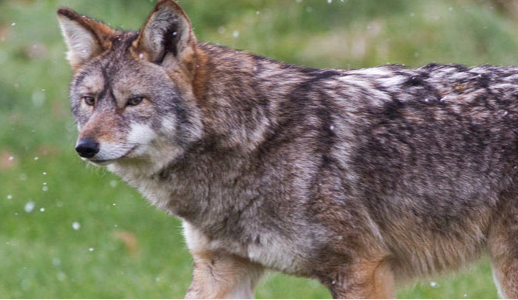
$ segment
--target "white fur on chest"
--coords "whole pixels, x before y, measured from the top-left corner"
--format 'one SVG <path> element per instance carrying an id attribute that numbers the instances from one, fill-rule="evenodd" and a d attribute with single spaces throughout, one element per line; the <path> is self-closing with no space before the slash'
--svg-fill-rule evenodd
<path id="1" fill-rule="evenodd" d="M 222 251 L 242 257 L 258 263 L 269 268 L 289 273 L 300 273 L 302 270 L 302 259 L 305 255 L 301 248 L 274 233 L 266 234 L 261 234 L 260 243 L 252 242 L 254 243 L 242 244 L 229 239 L 219 240 L 210 240 L 192 225 L 186 221 L 183 222 L 185 240 L 191 253 L 202 252 Z M 171 197 L 170 192 L 164 184 L 152 179 L 141 178 L 127 174 L 123 177 L 128 183 L 138 189 L 142 195 L 148 199 L 152 204 L 161 209 L 166 210 Z"/>
<path id="2" fill-rule="evenodd" d="M 306 255 L 302 249 L 291 243 L 281 237 L 274 234 L 262 234 L 260 243 L 253 243 L 243 244 L 233 241 L 227 239 L 223 240 L 209 240 L 207 237 L 188 222 L 183 221 L 184 234 L 187 245 L 191 253 L 195 253 L 214 252 L 221 251 L 239 256 L 260 264 L 268 268 L 288 273 L 297 274 L 303 272 L 304 267 L 304 258 Z"/>
<path id="3" fill-rule="evenodd" d="M 148 179 L 146 180 L 142 180 L 138 185 L 138 189 L 142 195 L 146 198 L 154 205 L 160 209 L 165 210 L 170 199 L 170 193 L 163 185 L 158 183 L 158 181 Z"/>

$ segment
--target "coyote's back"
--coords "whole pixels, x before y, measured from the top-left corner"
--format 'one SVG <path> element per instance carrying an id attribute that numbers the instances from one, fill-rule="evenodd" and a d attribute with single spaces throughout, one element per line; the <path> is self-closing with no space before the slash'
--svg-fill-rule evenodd
<path id="1" fill-rule="evenodd" d="M 195 261 L 193 281 L 187 297 L 250 297 L 265 268 L 318 279 L 329 288 L 335 297 L 393 297 L 395 282 L 459 268 L 486 251 L 490 254 L 501 295 L 518 298 L 518 205 L 516 196 L 518 168 L 518 68 L 485 66 L 470 68 L 454 65 L 429 65 L 415 70 L 394 65 L 358 70 L 320 70 L 299 67 L 210 44 L 197 42 L 188 18 L 178 5 L 170 0 L 160 0 L 140 32 L 121 32 L 65 8 L 58 11 L 61 27 L 70 50 L 68 54 L 74 73 L 70 95 L 72 110 L 80 131 L 76 150 L 82 158 L 95 164 L 106 165 L 155 204 L 182 219 L 187 243 Z"/>

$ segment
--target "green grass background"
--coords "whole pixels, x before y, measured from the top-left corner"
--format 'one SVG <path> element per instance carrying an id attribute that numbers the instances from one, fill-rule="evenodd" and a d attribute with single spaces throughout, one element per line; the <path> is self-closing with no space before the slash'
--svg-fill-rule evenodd
<path id="1" fill-rule="evenodd" d="M 120 28 L 139 29 L 155 1 L 143 0 L 0 0 L 0 298 L 151 298 L 182 297 L 189 286 L 192 261 L 185 246 L 178 220 L 151 206 L 135 191 L 104 170 L 85 166 L 73 151 L 76 129 L 70 115 L 67 94 L 71 72 L 64 58 L 65 49 L 55 16 L 56 8 L 68 6 Z M 321 68 L 360 68 L 389 63 L 402 63 L 414 68 L 430 62 L 446 63 L 511 65 L 517 63 L 518 50 L 517 11 L 512 1 L 372 0 L 181 0 L 182 4 L 190 16 L 199 40 L 219 43 L 292 63 Z M 402 287 L 397 294 L 402 298 L 492 298 L 497 297 L 487 257 L 456 275 L 438 276 Z M 331 295 L 315 281 L 271 273 L 260 285 L 256 293 L 258 298 L 327 298 Z M 26 212 L 26 203 L 34 203 L 34 210 Z M 75 222 L 80 224 L 78 231 L 71 226 Z"/>

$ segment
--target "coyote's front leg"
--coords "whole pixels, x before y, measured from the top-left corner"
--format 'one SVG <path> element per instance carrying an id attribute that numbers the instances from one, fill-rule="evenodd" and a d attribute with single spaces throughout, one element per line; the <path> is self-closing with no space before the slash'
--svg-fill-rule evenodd
<path id="1" fill-rule="evenodd" d="M 254 298 L 254 290 L 263 272 L 263 268 L 259 265 L 235 256 L 219 253 L 193 253 L 194 259 L 193 281 L 185 298 Z"/>
<path id="2" fill-rule="evenodd" d="M 264 271 L 263 267 L 246 259 L 220 251 L 211 250 L 209 246 L 210 242 L 206 236 L 192 226 L 184 220 L 183 224 L 186 241 L 194 260 L 193 280 L 185 298 L 253 298 L 255 287 Z"/>

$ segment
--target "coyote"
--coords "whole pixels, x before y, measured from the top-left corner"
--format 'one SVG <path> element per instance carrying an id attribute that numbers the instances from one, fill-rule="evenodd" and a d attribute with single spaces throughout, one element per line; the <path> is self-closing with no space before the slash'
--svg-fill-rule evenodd
<path id="1" fill-rule="evenodd" d="M 182 219 L 187 244 L 194 260 L 193 280 L 187 298 L 253 297 L 254 289 L 265 269 L 318 279 L 336 298 L 394 298 L 396 283 L 460 268 L 486 252 L 490 255 L 500 296 L 518 298 L 518 67 L 473 67 L 431 64 L 414 70 L 395 65 L 356 70 L 324 70 L 301 67 L 196 40 L 189 18 L 174 0 L 160 0 L 139 32 L 116 30 L 65 7 L 57 10 L 73 73 L 70 94 L 71 109 L 80 131 L 75 151 L 86 161 L 104 166 L 141 192 L 151 203 Z"/>

